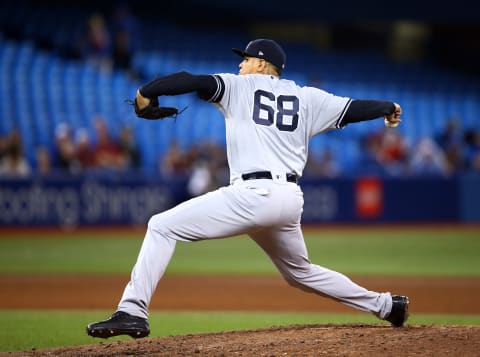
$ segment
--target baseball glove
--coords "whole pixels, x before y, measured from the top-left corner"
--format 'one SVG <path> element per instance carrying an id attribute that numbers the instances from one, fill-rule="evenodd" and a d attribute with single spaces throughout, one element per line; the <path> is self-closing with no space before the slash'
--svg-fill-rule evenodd
<path id="1" fill-rule="evenodd" d="M 169 117 L 177 118 L 175 117 L 180 113 L 176 107 L 162 107 L 159 105 L 158 98 L 151 98 L 149 104 L 143 108 L 139 107 L 136 99 L 127 101 L 130 104 L 134 106 L 134 110 L 137 116 L 137 117 L 150 120 L 159 120 Z"/>

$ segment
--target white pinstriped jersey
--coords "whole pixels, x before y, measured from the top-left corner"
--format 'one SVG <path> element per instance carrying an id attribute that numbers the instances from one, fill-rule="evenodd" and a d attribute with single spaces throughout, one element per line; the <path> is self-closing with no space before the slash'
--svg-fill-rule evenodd
<path id="1" fill-rule="evenodd" d="M 307 160 L 309 140 L 316 134 L 339 127 L 342 118 L 351 100 L 348 98 L 336 96 L 314 87 L 301 87 L 292 81 L 261 74 L 238 75 L 230 74 L 217 74 L 221 79 L 219 85 L 224 87 L 223 95 L 217 103 L 216 96 L 211 99 L 226 118 L 226 135 L 227 153 L 230 169 L 230 181 L 234 182 L 244 173 L 259 171 L 269 171 L 282 174 L 293 173 L 301 176 Z"/>

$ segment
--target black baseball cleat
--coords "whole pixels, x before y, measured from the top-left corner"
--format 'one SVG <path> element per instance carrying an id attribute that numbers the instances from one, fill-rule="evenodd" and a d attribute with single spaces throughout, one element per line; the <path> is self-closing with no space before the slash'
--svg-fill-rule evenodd
<path id="1" fill-rule="evenodd" d="M 392 309 L 386 320 L 390 322 L 393 326 L 397 327 L 401 327 L 407 320 L 409 316 L 409 310 L 408 312 L 409 304 L 409 300 L 407 296 L 392 295 Z"/>
<path id="2" fill-rule="evenodd" d="M 106 338 L 122 335 L 128 335 L 134 338 L 140 338 L 148 336 L 150 332 L 148 320 L 140 317 L 133 316 L 127 313 L 121 311 L 117 311 L 112 316 L 105 320 L 98 322 L 89 324 L 86 329 L 87 330 L 87 334 L 93 337 Z"/>

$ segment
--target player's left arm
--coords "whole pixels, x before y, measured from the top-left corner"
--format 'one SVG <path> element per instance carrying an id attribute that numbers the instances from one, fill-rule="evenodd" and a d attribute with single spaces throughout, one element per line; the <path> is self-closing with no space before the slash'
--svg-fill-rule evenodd
<path id="1" fill-rule="evenodd" d="M 184 71 L 157 78 L 144 85 L 138 89 L 136 97 L 138 105 L 142 108 L 150 103 L 150 99 L 165 95 L 176 95 L 197 92 L 197 95 L 203 100 L 215 102 L 220 100 L 223 94 L 224 86 L 220 76 L 212 75 L 194 75 Z"/>
<path id="2" fill-rule="evenodd" d="M 343 127 L 350 123 L 352 123 L 370 120 L 382 117 L 389 122 L 393 124 L 398 124 L 401 120 L 400 116 L 402 112 L 400 105 L 396 103 L 388 101 L 370 100 L 352 100 L 349 105 L 343 117 L 340 122 L 339 126 Z"/>

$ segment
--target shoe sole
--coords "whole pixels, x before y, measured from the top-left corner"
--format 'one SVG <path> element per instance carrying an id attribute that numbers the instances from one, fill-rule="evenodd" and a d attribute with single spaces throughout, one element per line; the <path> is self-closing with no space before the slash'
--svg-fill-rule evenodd
<path id="1" fill-rule="evenodd" d="M 105 329 L 91 329 L 87 328 L 87 334 L 93 337 L 104 338 L 115 337 L 113 336 L 127 335 L 133 338 L 141 338 L 146 337 L 148 336 L 150 331 L 140 330 L 135 330 Z"/>

